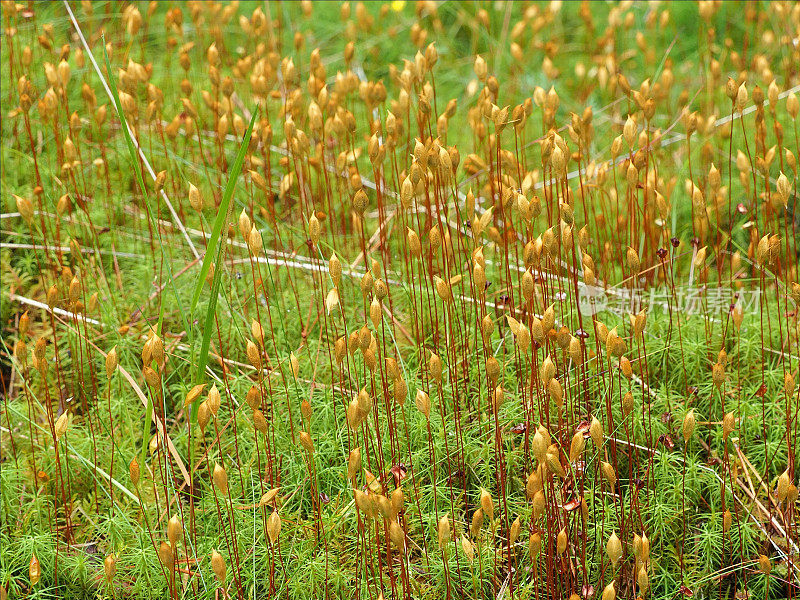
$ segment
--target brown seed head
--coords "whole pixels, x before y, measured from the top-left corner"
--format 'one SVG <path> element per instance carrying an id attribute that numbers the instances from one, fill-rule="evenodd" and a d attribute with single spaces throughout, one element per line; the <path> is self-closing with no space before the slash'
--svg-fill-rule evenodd
<path id="1" fill-rule="evenodd" d="M 211 559 L 211 563 L 212 569 L 217 579 L 222 583 L 224 583 L 226 579 L 226 566 L 225 561 L 222 555 L 221 555 L 216 549 L 212 551 Z"/>
<path id="2" fill-rule="evenodd" d="M 183 535 L 183 527 L 181 522 L 176 513 L 168 520 L 167 531 L 169 542 L 175 548 Z"/>
<path id="3" fill-rule="evenodd" d="M 444 514 L 440 519 L 437 526 L 437 538 L 440 549 L 445 550 L 451 539 L 451 528 L 448 516 Z"/>
<path id="4" fill-rule="evenodd" d="M 682 434 L 685 442 L 687 442 L 692 436 L 694 432 L 696 424 L 696 418 L 694 413 L 694 409 L 690 409 L 684 417 L 682 427 Z"/>
<path id="5" fill-rule="evenodd" d="M 221 495 L 226 496 L 228 495 L 228 478 L 227 473 L 223 466 L 216 463 L 213 470 L 212 478 L 215 485 Z"/>
<path id="6" fill-rule="evenodd" d="M 491 496 L 489 492 L 485 489 L 481 487 L 480 499 L 480 503 L 481 509 L 486 516 L 488 516 L 489 520 L 493 520 L 494 514 L 494 510 L 493 501 Z"/>
<path id="7" fill-rule="evenodd" d="M 129 476 L 132 483 L 137 487 L 140 477 L 140 468 L 135 456 L 131 461 L 129 465 Z"/>
<path id="8" fill-rule="evenodd" d="M 474 538 L 478 536 L 483 526 L 484 522 L 484 513 L 482 509 L 477 509 L 473 514 L 470 527 L 470 533 L 472 536 Z"/>
<path id="9" fill-rule="evenodd" d="M 110 554 L 105 557 L 103 562 L 105 579 L 108 584 L 111 584 L 115 576 L 116 572 L 116 558 L 114 554 Z"/>
<path id="10" fill-rule="evenodd" d="M 32 587 L 35 587 L 39 583 L 41 576 L 41 568 L 40 563 L 34 552 L 31 558 L 29 565 L 29 579 Z"/>
<path id="11" fill-rule="evenodd" d="M 281 519 L 278 514 L 277 510 L 273 510 L 267 522 L 267 532 L 270 543 L 273 545 L 277 542 L 280 534 L 281 528 Z"/>
<path id="12" fill-rule="evenodd" d="M 166 568 L 168 572 L 172 571 L 174 567 L 174 553 L 172 548 L 168 542 L 164 541 L 162 541 L 158 550 L 158 557 L 162 564 Z"/>

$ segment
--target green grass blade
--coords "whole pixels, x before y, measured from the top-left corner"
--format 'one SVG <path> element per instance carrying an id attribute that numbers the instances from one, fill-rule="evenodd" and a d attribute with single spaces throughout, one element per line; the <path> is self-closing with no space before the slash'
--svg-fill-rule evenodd
<path id="1" fill-rule="evenodd" d="M 217 267 L 214 273 L 211 295 L 205 318 L 202 324 L 203 332 L 201 347 L 197 362 L 196 381 L 200 383 L 207 362 L 211 336 L 213 329 L 222 270 L 221 259 L 226 245 L 220 243 L 222 230 L 231 206 L 237 179 L 240 174 L 257 115 L 257 109 L 253 113 L 228 178 L 219 210 L 208 245 L 199 277 L 192 301 L 191 310 L 195 308 L 206 279 L 212 260 L 216 256 Z M 197 414 L 193 406 L 193 416 Z"/>

